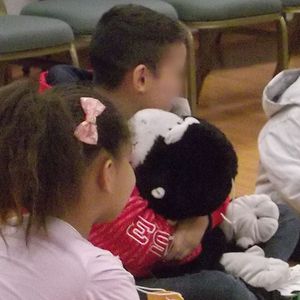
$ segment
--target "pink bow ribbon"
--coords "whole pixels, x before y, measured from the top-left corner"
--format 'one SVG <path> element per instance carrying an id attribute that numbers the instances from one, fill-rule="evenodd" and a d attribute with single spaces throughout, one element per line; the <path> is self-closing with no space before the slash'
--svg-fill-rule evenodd
<path id="1" fill-rule="evenodd" d="M 86 97 L 81 97 L 80 100 L 82 108 L 85 113 L 86 117 L 85 121 L 84 121 L 78 125 L 74 133 L 74 134 L 77 138 L 79 140 L 84 143 L 92 145 L 97 145 L 98 141 L 98 131 L 96 121 L 98 116 L 102 114 L 106 107 L 98 100 L 94 98 Z"/>

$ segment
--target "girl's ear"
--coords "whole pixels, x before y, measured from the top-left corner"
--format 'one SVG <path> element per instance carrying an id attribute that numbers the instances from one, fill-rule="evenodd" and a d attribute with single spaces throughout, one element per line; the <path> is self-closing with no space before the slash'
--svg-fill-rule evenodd
<path id="1" fill-rule="evenodd" d="M 101 170 L 99 170 L 99 184 L 102 190 L 109 193 L 112 193 L 114 189 L 116 181 L 116 173 L 115 164 L 113 160 L 111 159 L 106 159 L 102 165 L 101 163 Z"/>

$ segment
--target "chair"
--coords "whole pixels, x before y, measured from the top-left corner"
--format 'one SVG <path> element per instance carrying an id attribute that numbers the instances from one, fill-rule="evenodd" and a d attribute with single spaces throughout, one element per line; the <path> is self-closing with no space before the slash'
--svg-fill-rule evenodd
<path id="1" fill-rule="evenodd" d="M 288 37 L 286 23 L 282 13 L 282 5 L 280 0 L 184 0 L 165 0 L 169 3 L 173 5 L 177 12 L 180 20 L 184 22 L 191 30 L 201 31 L 206 30 L 223 30 L 231 28 L 240 27 L 257 24 L 275 22 L 277 26 L 278 53 L 277 64 L 275 74 L 288 67 Z M 200 91 L 204 80 L 202 77 L 201 80 L 198 84 Z M 191 73 L 197 74 L 195 66 Z M 193 52 L 188 55 L 192 56 Z"/>
<path id="2" fill-rule="evenodd" d="M 93 31 L 102 15 L 116 5 L 125 4 L 133 4 L 142 5 L 166 15 L 173 19 L 178 19 L 176 10 L 171 5 L 166 2 L 157 0 L 112 0 L 108 1 L 102 0 L 88 0 L 84 1 L 80 0 L 66 0 L 62 1 L 58 0 L 45 0 L 43 1 L 33 2 L 24 7 L 21 13 L 23 15 L 30 15 L 56 18 L 64 21 L 69 24 L 72 28 L 76 38 L 76 48 L 88 47 Z M 194 76 L 191 77 L 192 72 L 188 71 L 187 88 L 187 98 L 189 99 L 192 111 L 195 111 L 196 98 L 194 92 L 196 83 L 193 80 Z M 187 60 L 189 70 L 193 68 L 195 63 L 193 60 L 195 56 L 193 56 Z M 186 28 L 188 33 L 189 47 L 193 47 L 193 38 L 188 28 Z"/>
<path id="3" fill-rule="evenodd" d="M 76 48 L 73 45 L 74 37 L 71 27 L 63 21 L 55 19 L 39 17 L 27 16 L 8 15 L 5 6 L 4 1 L 0 0 L 0 84 L 6 81 L 5 75 L 8 63 L 17 60 L 31 58 L 58 53 L 62 52 L 69 51 L 72 61 L 75 66 L 79 66 Z"/>
<path id="4" fill-rule="evenodd" d="M 283 6 L 283 10 L 285 18 L 287 14 L 299 14 L 300 12 L 300 0 L 281 0 Z M 291 32 L 290 37 L 290 44 L 291 52 L 292 52 L 294 47 L 299 45 L 295 45 L 297 44 L 292 42 L 295 40 L 293 38 L 293 32 Z"/>
<path id="5" fill-rule="evenodd" d="M 285 13 L 300 13 L 300 0 L 281 0 L 283 7 L 284 14 Z"/>

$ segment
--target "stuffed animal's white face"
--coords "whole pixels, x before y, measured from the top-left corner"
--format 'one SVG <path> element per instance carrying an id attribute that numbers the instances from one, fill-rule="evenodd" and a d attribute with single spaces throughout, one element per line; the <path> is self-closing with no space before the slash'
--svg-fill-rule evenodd
<path id="1" fill-rule="evenodd" d="M 129 125 L 133 136 L 132 139 L 132 146 L 133 144 L 131 163 L 134 168 L 143 163 L 147 155 L 153 146 L 158 136 L 164 137 L 167 144 L 177 142 L 183 136 L 189 125 L 200 122 L 197 119 L 190 117 L 183 120 L 182 118 L 172 113 L 157 109 L 146 109 L 138 112 L 129 120 Z"/>

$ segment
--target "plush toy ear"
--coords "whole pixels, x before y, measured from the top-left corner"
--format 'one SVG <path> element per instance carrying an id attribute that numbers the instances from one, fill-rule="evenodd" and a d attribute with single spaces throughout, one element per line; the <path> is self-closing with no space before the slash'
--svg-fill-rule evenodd
<path id="1" fill-rule="evenodd" d="M 180 141 L 190 125 L 195 124 L 199 124 L 200 122 L 196 119 L 192 117 L 189 117 L 185 119 L 183 123 L 179 124 L 174 127 L 165 135 L 165 139 L 164 140 L 166 144 L 172 144 Z"/>
<path id="2" fill-rule="evenodd" d="M 143 164 L 146 157 L 153 147 L 158 137 L 167 135 L 170 130 L 183 122 L 183 119 L 172 113 L 164 111 L 157 109 L 145 109 L 136 113 L 129 121 L 129 125 L 131 130 L 132 136 L 132 143 L 133 145 L 131 161 L 133 167 L 136 168 L 138 165 Z"/>

